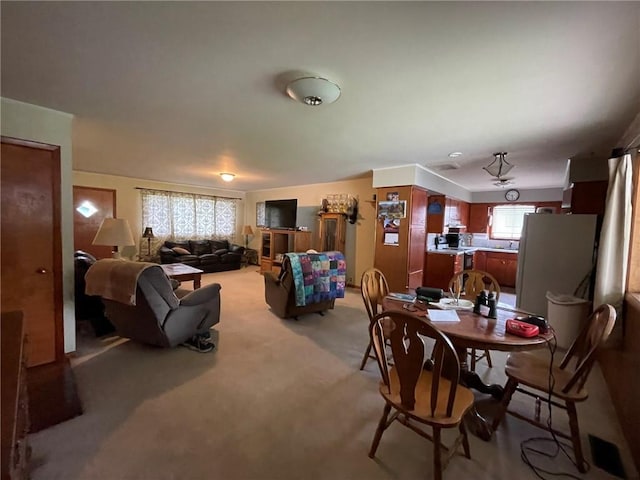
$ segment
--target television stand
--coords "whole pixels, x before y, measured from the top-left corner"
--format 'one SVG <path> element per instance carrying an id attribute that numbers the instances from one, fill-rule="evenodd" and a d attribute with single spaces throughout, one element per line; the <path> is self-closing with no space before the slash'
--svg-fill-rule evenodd
<path id="1" fill-rule="evenodd" d="M 284 254 L 290 252 L 305 252 L 311 248 L 311 232 L 283 229 L 270 229 L 262 231 L 260 259 L 260 272 L 271 271 L 279 273 Z"/>

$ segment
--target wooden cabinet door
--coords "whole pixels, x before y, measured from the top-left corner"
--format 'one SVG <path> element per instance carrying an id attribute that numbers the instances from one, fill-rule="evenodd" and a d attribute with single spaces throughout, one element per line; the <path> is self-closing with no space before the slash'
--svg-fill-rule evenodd
<path id="1" fill-rule="evenodd" d="M 318 230 L 319 238 L 318 244 L 319 246 L 319 251 L 339 251 L 344 253 L 346 232 L 346 219 L 345 215 L 338 213 L 323 213 L 320 218 L 320 225 Z"/>
<path id="2" fill-rule="evenodd" d="M 489 207 L 486 203 L 480 203 L 476 204 L 469 204 L 469 220 L 467 226 L 467 231 L 471 233 L 487 233 L 489 215 L 488 211 Z"/>
<path id="3" fill-rule="evenodd" d="M 427 204 L 427 233 L 436 233 L 440 234 L 443 233 L 445 222 L 445 209 L 446 211 L 445 197 L 441 195 L 432 195 L 428 197 Z"/>
<path id="4" fill-rule="evenodd" d="M 517 254 L 511 253 L 487 252 L 486 271 L 494 276 L 501 287 L 515 287 L 517 268 Z"/>
<path id="5" fill-rule="evenodd" d="M 0 185 L 1 203 L 1 302 L 3 311 L 22 311 L 28 340 L 27 351 L 28 367 L 55 362 L 64 358 L 64 347 L 62 281 L 62 260 L 60 206 L 60 147 L 2 137 Z"/>
<path id="6" fill-rule="evenodd" d="M 488 253 L 486 261 L 486 271 L 495 277 L 496 280 L 500 286 L 504 286 L 506 275 L 505 261 L 498 257 L 493 256 Z"/>
<path id="7" fill-rule="evenodd" d="M 506 260 L 505 279 L 505 286 L 511 287 L 515 288 L 517 272 L 517 259 L 515 260 Z"/>
<path id="8" fill-rule="evenodd" d="M 487 269 L 487 261 L 486 252 L 480 251 L 476 251 L 474 254 L 473 268 L 477 270 L 485 271 L 486 273 Z"/>
<path id="9" fill-rule="evenodd" d="M 456 258 L 459 255 L 434 253 L 427 253 L 427 269 L 425 273 L 424 280 L 425 286 L 444 289 L 446 292 L 450 280 L 453 276 L 454 272 Z"/>
<path id="10" fill-rule="evenodd" d="M 463 201 L 459 201 L 458 203 L 458 207 L 459 219 L 461 225 L 466 226 L 468 225 L 469 221 L 469 203 Z M 467 231 L 469 231 L 468 228 Z"/>

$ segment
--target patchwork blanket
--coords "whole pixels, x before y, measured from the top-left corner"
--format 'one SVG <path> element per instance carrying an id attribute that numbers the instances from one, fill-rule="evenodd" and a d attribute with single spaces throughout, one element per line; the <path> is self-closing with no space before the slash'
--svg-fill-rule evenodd
<path id="1" fill-rule="evenodd" d="M 303 306 L 337 298 L 344 298 L 345 288 L 346 262 L 342 253 L 337 251 L 311 253 L 286 253 L 291 265 L 295 288 L 296 306 Z"/>

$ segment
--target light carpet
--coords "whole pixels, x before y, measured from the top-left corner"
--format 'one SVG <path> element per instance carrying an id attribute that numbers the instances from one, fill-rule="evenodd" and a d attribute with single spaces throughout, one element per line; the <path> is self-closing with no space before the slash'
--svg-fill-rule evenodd
<path id="1" fill-rule="evenodd" d="M 362 372 L 357 369 L 368 340 L 366 315 L 358 289 L 350 289 L 324 317 L 313 313 L 296 320 L 281 320 L 270 312 L 265 302 L 263 280 L 254 266 L 236 271 L 203 275 L 203 283 L 221 282 L 222 311 L 220 324 L 211 331 L 217 346 L 213 353 L 201 354 L 182 348 L 160 349 L 113 337 L 99 339 L 79 335 L 77 353 L 72 362 L 85 414 L 31 436 L 33 480 L 110 479 L 415 479 L 432 477 L 432 444 L 396 422 L 384 434 L 375 461 L 366 456 L 384 403 L 377 390 L 379 374 L 372 360 Z M 520 441 L 545 432 L 509 416 L 489 443 L 470 435 L 471 461 L 460 455 L 453 458 L 444 473 L 445 478 L 498 479 L 537 478 L 520 459 Z M 578 408 L 585 452 L 589 453 L 588 432 L 619 445 L 628 475 L 636 475 L 598 367 L 590 376 L 590 399 Z M 504 384 L 504 354 L 494 354 L 494 368 L 478 367 L 487 380 Z M 615 478 L 594 466 L 584 478 Z M 566 462 L 555 462 L 551 467 L 572 471 Z"/>

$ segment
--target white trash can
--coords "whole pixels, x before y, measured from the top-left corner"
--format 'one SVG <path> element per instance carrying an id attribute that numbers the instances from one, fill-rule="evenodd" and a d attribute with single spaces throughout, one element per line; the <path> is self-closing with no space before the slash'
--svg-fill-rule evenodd
<path id="1" fill-rule="evenodd" d="M 558 347 L 566 350 L 569 348 L 585 324 L 590 312 L 591 301 L 568 294 L 560 294 L 547 292 L 546 296 L 548 303 L 547 320 L 555 332 Z"/>

